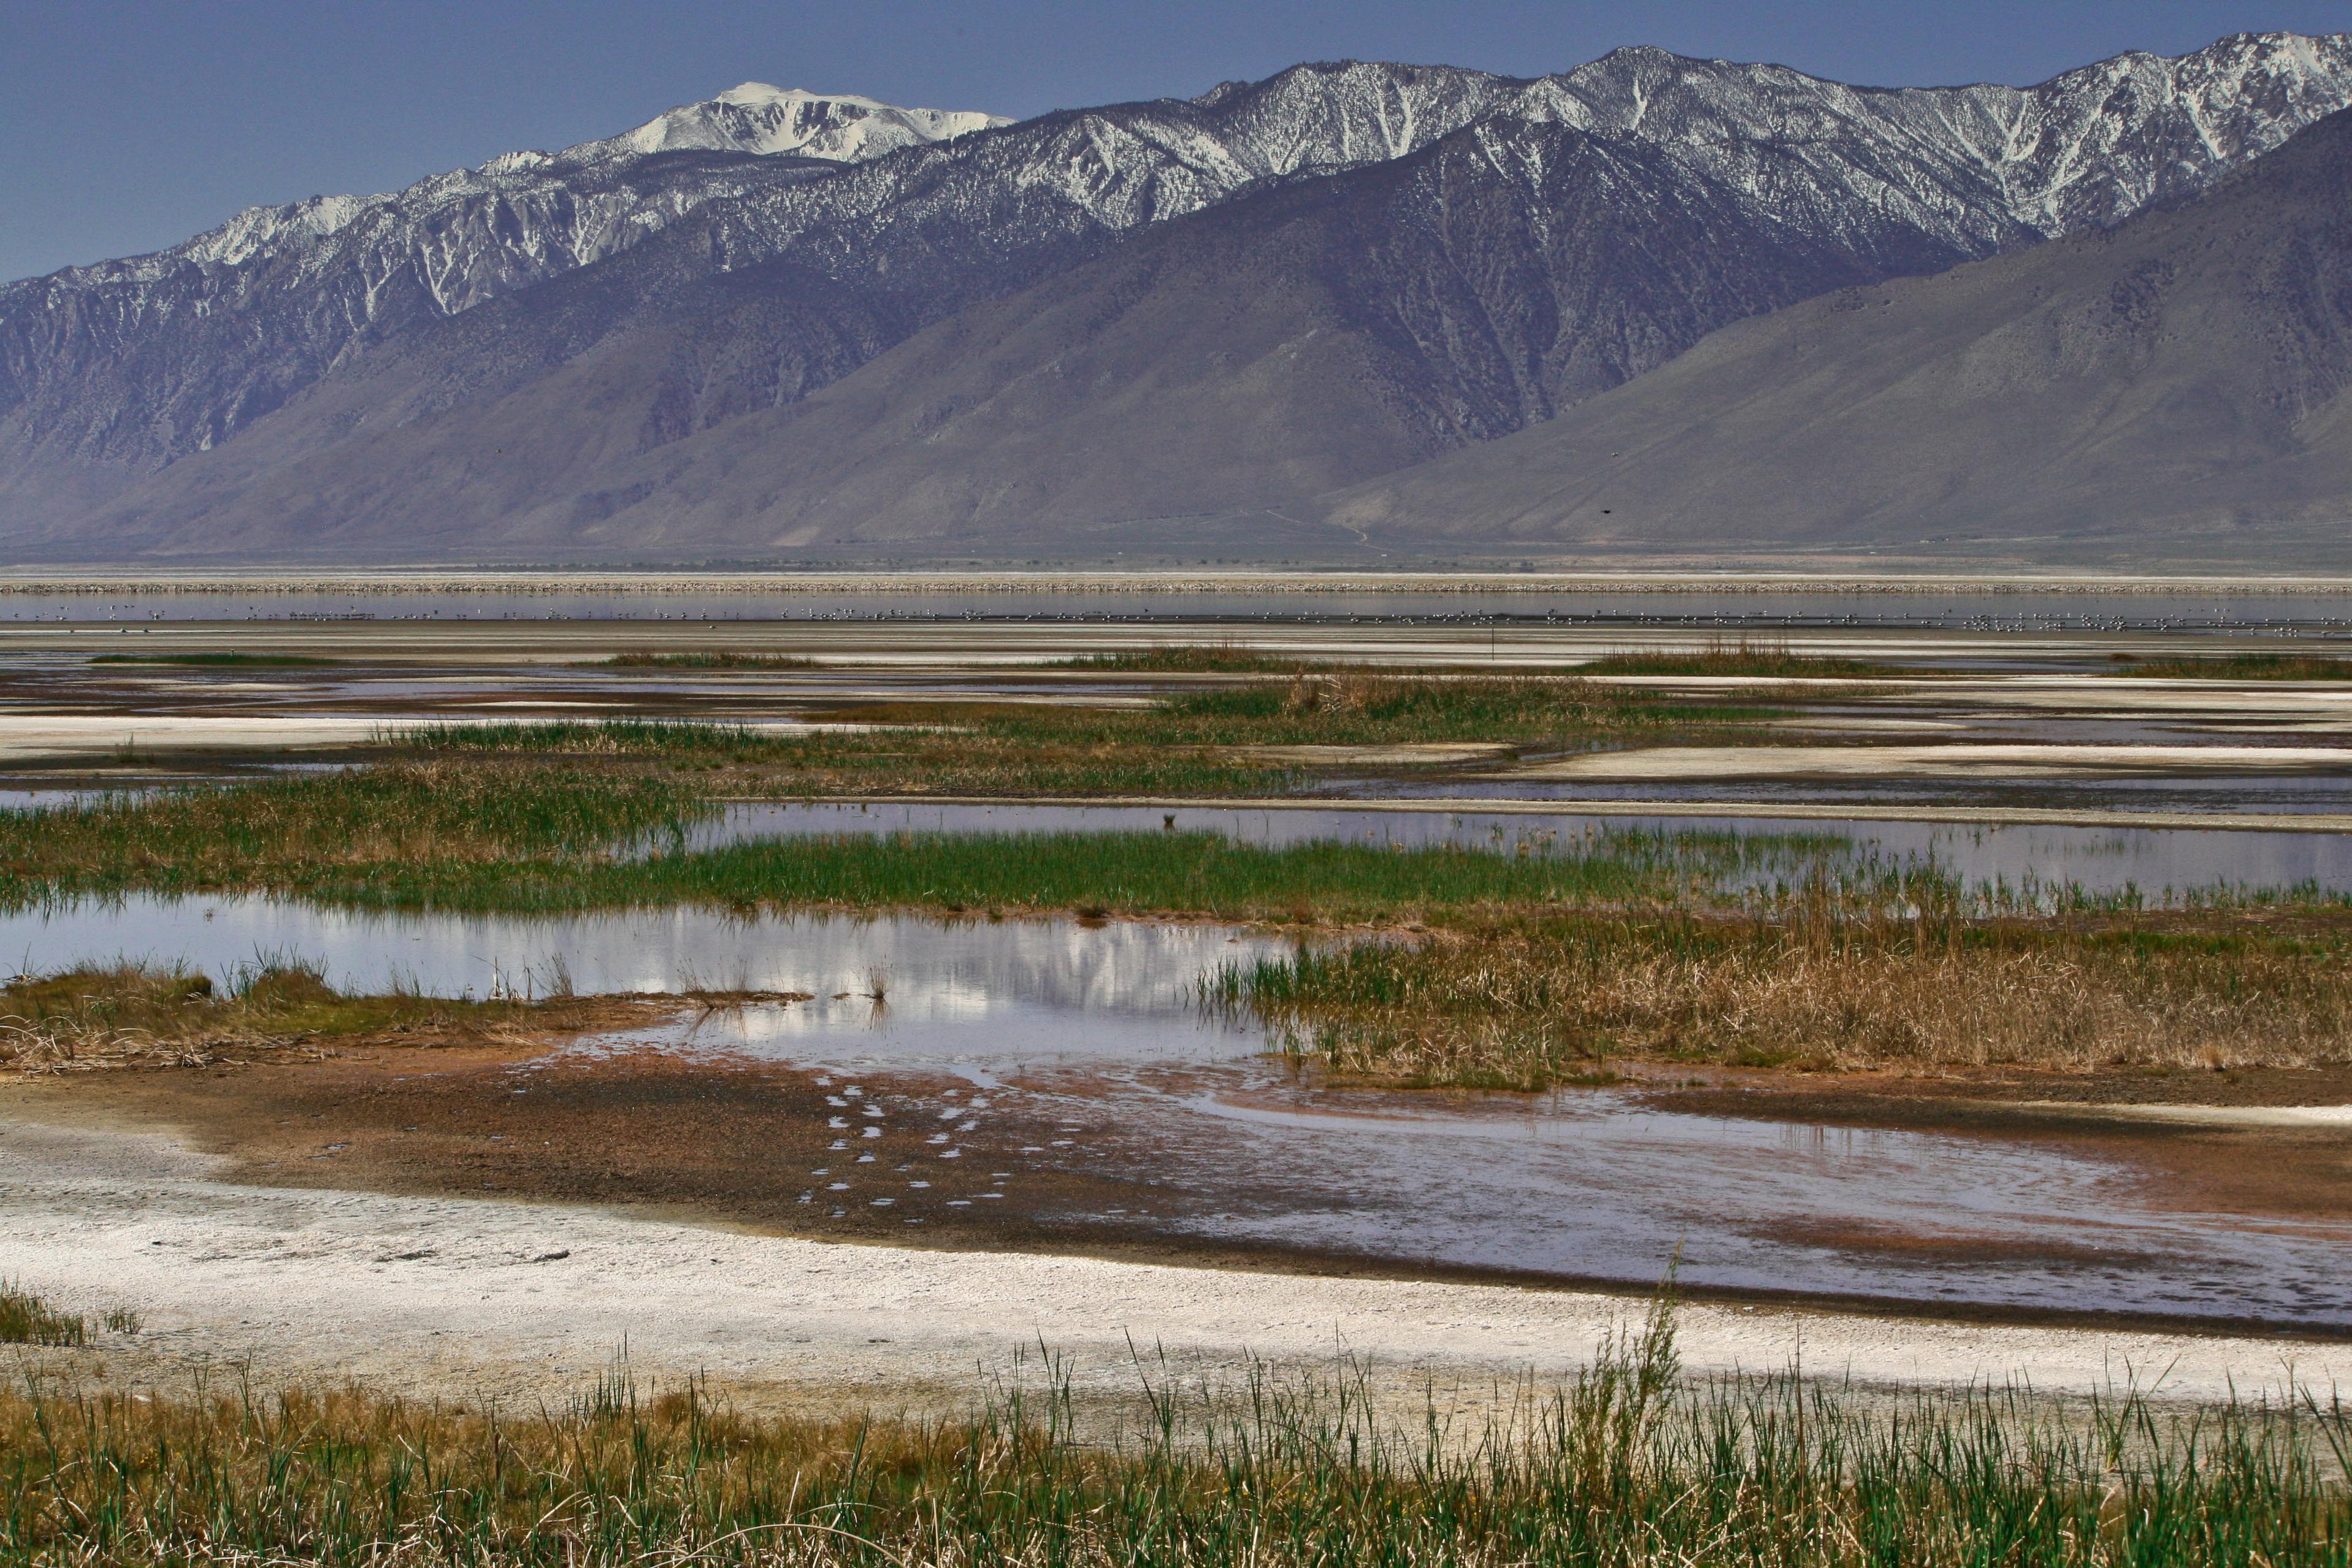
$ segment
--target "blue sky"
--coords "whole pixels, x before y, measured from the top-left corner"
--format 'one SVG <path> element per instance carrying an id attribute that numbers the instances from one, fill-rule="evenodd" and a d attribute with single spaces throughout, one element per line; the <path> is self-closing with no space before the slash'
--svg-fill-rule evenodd
<path id="1" fill-rule="evenodd" d="M 381 191 L 519 147 L 550 148 L 610 133 L 745 79 L 1012 115 L 1141 97 L 1195 94 L 1225 78 L 1262 77 L 1301 59 L 1381 58 L 1461 64 L 1526 76 L 1566 68 L 1625 43 L 1654 43 L 1688 54 L 1778 61 L 1845 81 L 1904 85 L 1990 79 L 2025 84 L 2129 47 L 2179 54 L 2238 30 L 2352 31 L 2352 0 L 1960 0 L 1883 4 L 1659 3 L 1580 4 L 1569 0 L 1215 0 L 1196 4 L 1003 0 L 992 5 L 846 0 L 817 5 L 731 0 L 656 5 L 603 0 L 0 0 L 0 279 L 160 247 L 216 224 L 241 206 L 329 193 Z"/>

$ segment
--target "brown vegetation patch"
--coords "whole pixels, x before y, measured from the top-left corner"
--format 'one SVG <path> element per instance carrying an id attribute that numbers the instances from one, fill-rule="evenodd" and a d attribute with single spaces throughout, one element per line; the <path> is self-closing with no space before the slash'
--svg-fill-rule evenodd
<path id="1" fill-rule="evenodd" d="M 1226 975 L 1220 995 L 1287 1032 L 1289 1045 L 1341 1076 L 1380 1082 L 1531 1087 L 1590 1073 L 1618 1058 L 1836 1072 L 1873 1070 L 1930 1071 L 2011 1064 L 2074 1071 L 2296 1067 L 2352 1062 L 2352 932 L 2341 913 L 2307 912 L 2271 927 L 2231 915 L 2125 921 L 1804 918 L 1583 915 L 1475 925 L 1416 941 L 1310 952 Z"/>
<path id="2" fill-rule="evenodd" d="M 581 1029 L 610 1017 L 620 1005 L 609 999 L 456 1001 L 409 995 L 349 998 L 331 989 L 313 969 L 293 965 L 259 966 L 218 987 L 204 974 L 126 965 L 108 969 L 79 969 L 41 977 L 21 977 L 0 988 L 0 1072 L 34 1076 L 134 1067 L 199 1067 L 239 1061 L 255 1054 L 367 1040 L 425 1044 L 543 1038 L 547 1031 Z"/>

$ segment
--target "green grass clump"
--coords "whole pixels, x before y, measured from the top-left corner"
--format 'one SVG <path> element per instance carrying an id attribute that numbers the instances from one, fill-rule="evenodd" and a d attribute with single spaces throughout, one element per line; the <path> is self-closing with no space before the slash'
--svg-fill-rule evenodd
<path id="1" fill-rule="evenodd" d="M 1517 856 L 1455 848 L 1391 848 L 1343 842 L 1255 847 L 1214 833 L 1064 831 L 1034 833 L 903 833 L 887 838 L 850 835 L 765 841 L 549 877 L 541 886 L 554 904 L 672 900 L 715 904 L 1076 911 L 1109 915 L 1186 914 L 1240 919 L 1382 919 L 1438 909 L 1670 899 L 1696 884 L 1714 885 L 1748 864 L 1807 852 L 1776 841 L 1727 834 L 1614 834 L 1557 854 Z"/>
<path id="2" fill-rule="evenodd" d="M 1134 727 L 1158 743 L 1222 745 L 1382 745 L 1421 742 L 1476 741 L 1569 747 L 1644 734 L 1674 725 L 1725 724 L 1748 716 L 1742 710 L 1668 703 L 1646 695 L 1622 693 L 1579 679 L 1544 676 L 1453 677 L 1355 674 L 1182 694 L 1168 698 Z"/>
<path id="3" fill-rule="evenodd" d="M 1112 674 L 1294 674 L 1339 668 L 1328 661 L 1312 661 L 1299 655 L 1269 653 L 1225 643 L 1213 644 L 1168 644 L 1128 652 L 1090 654 L 1047 661 L 1039 667 Z"/>
<path id="4" fill-rule="evenodd" d="M 242 786 L 186 789 L 44 811 L 0 812 L 0 899 L 20 905 L 63 894 L 242 891 L 306 897 L 349 906 L 560 913 L 689 902 L 707 905 L 1068 909 L 1262 918 L 1377 918 L 1426 909 L 1706 898 L 1735 882 L 1801 881 L 1844 852 L 1845 840 L 1819 836 L 1620 831 L 1501 850 L 1322 842 L 1265 848 L 1195 832 L 909 833 L 770 839 L 688 852 L 678 836 L 712 810 L 669 778 L 447 758 Z M 651 727 L 582 727 L 596 745 L 662 744 Z"/>
<path id="5" fill-rule="evenodd" d="M 1784 643 L 1742 641 L 1735 644 L 1717 643 L 1701 649 L 1684 652 L 1626 652 L 1604 655 L 1578 666 L 1578 674 L 1589 675 L 1715 676 L 1771 678 L 1883 678 L 1916 676 L 1920 672 L 1891 665 L 1835 656 L 1797 654 Z"/>
<path id="6" fill-rule="evenodd" d="M 826 667 L 815 659 L 793 655 L 719 651 L 660 652 L 635 651 L 616 654 L 602 662 L 608 667 L 728 671 L 732 670 L 813 670 Z"/>
<path id="7" fill-rule="evenodd" d="M 177 665 L 205 667 L 284 667 L 336 665 L 347 661 L 321 657 L 287 653 L 222 652 L 100 653 L 91 657 L 89 662 L 95 664 Z"/>
<path id="8" fill-rule="evenodd" d="M 750 1418 L 695 1385 L 654 1396 L 616 1375 L 561 1410 L 486 1413 L 342 1389 L 186 1400 L 10 1389 L 0 1393 L 0 1561 L 105 1568 L 172 1563 L 461 1563 L 473 1568 L 646 1568 L 698 1563 L 819 1568 L 1056 1568 L 1391 1565 L 1663 1568 L 2232 1568 L 2344 1564 L 2352 1538 L 2352 1504 L 2339 1478 L 2347 1414 L 2335 1402 L 2169 1411 L 2131 1393 L 2065 1404 L 2015 1387 L 1880 1395 L 1769 1375 L 1693 1381 L 1681 1374 L 1669 1318 L 1654 1314 L 1647 1330 L 1609 1337 L 1596 1364 L 1558 1386 L 1507 1389 L 1497 1414 L 1449 1422 L 1433 1408 L 1383 1409 L 1355 1379 L 1257 1369 L 1238 1392 L 1217 1392 L 1140 1365 L 1137 1414 L 1081 1427 L 1066 1384 L 984 1387 L 968 1416 L 939 1420 Z"/>
<path id="9" fill-rule="evenodd" d="M 85 1321 L 79 1316 L 58 1313 L 39 1298 L 10 1283 L 0 1282 L 0 1343 L 57 1347 L 79 1346 L 86 1343 L 88 1332 Z"/>
<path id="10" fill-rule="evenodd" d="M 609 854 L 615 844 L 659 829 L 681 826 L 709 811 L 679 785 L 661 779 L 443 762 L 394 765 L 244 785 L 193 787 L 46 810 L 0 812 L 0 901 L 25 902 L 52 890 L 192 892 L 215 888 L 277 888 L 293 892 L 339 868 L 498 866 Z"/>
<path id="11" fill-rule="evenodd" d="M 706 792 L 745 795 L 1257 796 L 1294 793 L 1315 777 L 1309 766 L 1261 748 L 1473 741 L 1547 752 L 1723 733 L 1774 714 L 1751 705 L 1698 705 L 1569 677 L 1392 675 L 1359 673 L 1311 674 L 1172 695 L 1141 709 L 1047 704 L 876 704 L 827 716 L 872 727 L 752 732 L 737 726 L 640 720 L 571 721 L 428 727 L 396 738 L 418 751 L 635 758 L 696 772 Z"/>
<path id="12" fill-rule="evenodd" d="M 2127 676 L 2172 679 L 2352 681 L 2352 657 L 2264 653 L 2245 653 L 2226 655 L 2193 656 L 2142 661 L 2120 655 L 2112 674 Z"/>

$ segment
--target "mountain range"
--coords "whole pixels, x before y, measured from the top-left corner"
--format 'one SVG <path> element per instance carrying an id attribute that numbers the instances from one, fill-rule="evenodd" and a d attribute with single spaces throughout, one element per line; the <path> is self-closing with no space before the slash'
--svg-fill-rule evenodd
<path id="1" fill-rule="evenodd" d="M 1516 556 L 1864 549 L 2115 559 L 2199 543 L 2217 522 L 2291 552 L 2334 549 L 2346 176 L 2351 156 L 2352 36 L 2240 35 L 2179 59 L 2128 54 L 2030 88 L 1859 89 L 1786 70 L 1631 49 L 1542 78 L 1361 62 L 1307 66 L 1186 99 L 1055 113 L 1021 122 L 748 85 L 602 141 L 506 156 L 389 194 L 253 209 L 171 251 L 0 286 L 0 554 L 20 559 L 856 559 Z"/>

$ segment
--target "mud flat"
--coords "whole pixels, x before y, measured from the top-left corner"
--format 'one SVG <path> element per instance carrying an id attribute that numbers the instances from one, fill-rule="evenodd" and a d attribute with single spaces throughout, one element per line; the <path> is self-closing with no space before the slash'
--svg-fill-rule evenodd
<path id="1" fill-rule="evenodd" d="M 825 1394 L 857 1403 L 941 1401 L 1049 1346 L 1085 1393 L 1131 1389 L 1139 1349 L 1211 1376 L 1237 1376 L 1255 1360 L 1323 1368 L 1352 1354 L 1389 1383 L 1560 1375 L 1587 1362 L 1606 1331 L 1640 1309 L 1623 1297 L 1451 1283 L 1286 1276 L 1076 1258 L 832 1244 L 612 1215 L 591 1207 L 242 1186 L 176 1139 L 11 1114 L 0 1123 L 0 1204 L 10 1273 L 68 1310 L 136 1309 L 145 1331 L 106 1350 L 119 1375 L 170 1378 L 223 1360 L 247 1363 L 264 1381 L 348 1375 L 390 1390 L 507 1399 L 567 1396 L 607 1366 L 625 1343 L 631 1365 L 649 1376 L 708 1374 L 741 1396 Z M 2092 1391 L 2133 1382 L 2180 1399 L 2213 1399 L 2352 1379 L 2352 1346 L 2236 1337 L 1937 1322 L 1698 1304 L 1685 1310 L 1682 1346 L 1693 1371 L 1786 1369 L 1872 1384 L 1957 1385 L 2026 1377 L 2043 1392 Z"/>

